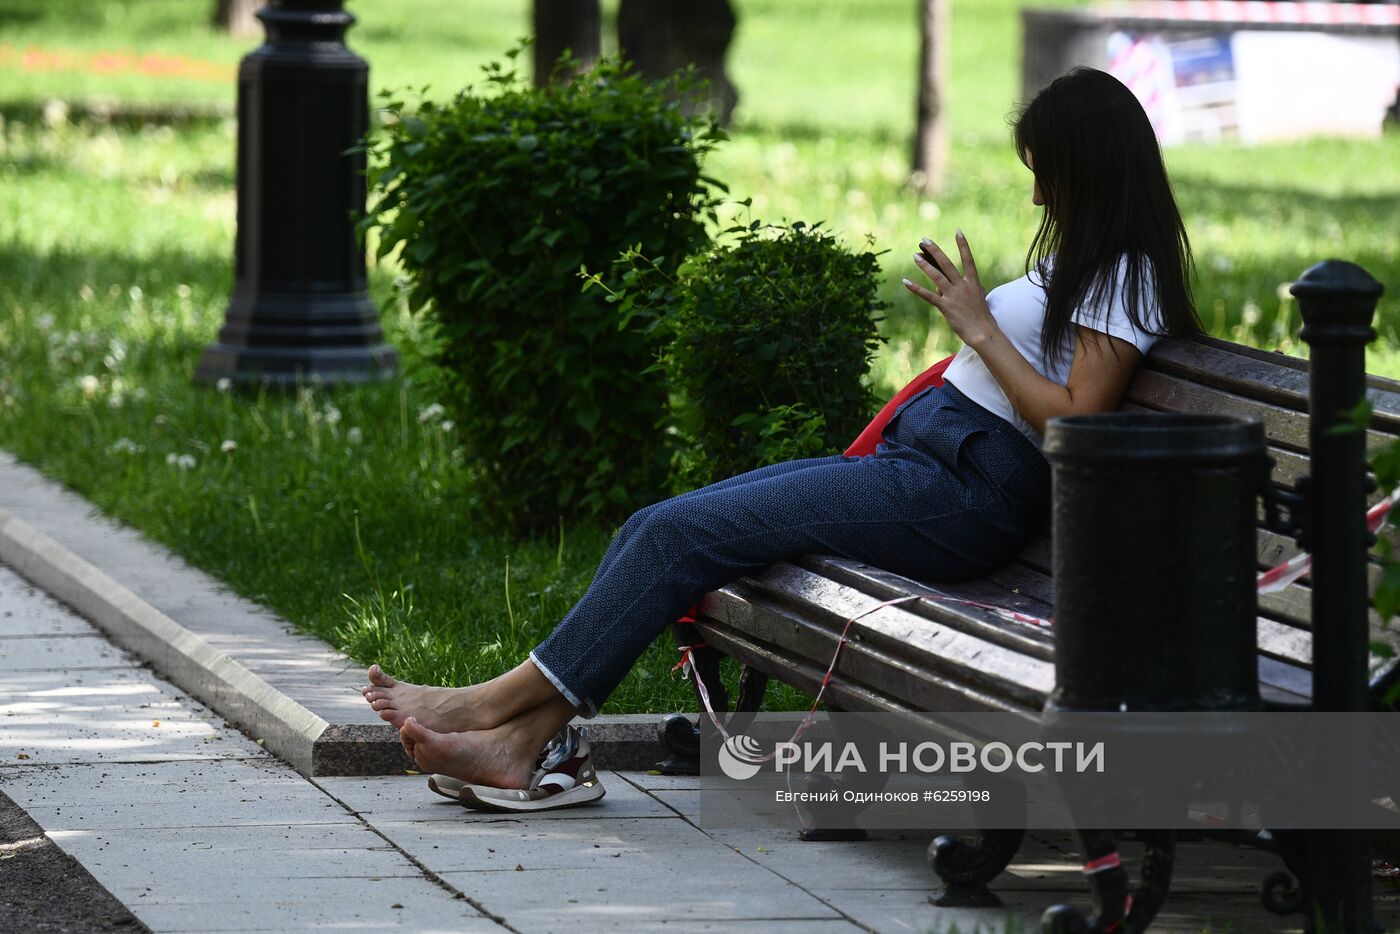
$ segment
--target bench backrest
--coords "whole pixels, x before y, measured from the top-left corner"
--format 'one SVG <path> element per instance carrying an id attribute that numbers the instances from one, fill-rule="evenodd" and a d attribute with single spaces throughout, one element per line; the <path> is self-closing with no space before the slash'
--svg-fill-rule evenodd
<path id="1" fill-rule="evenodd" d="M 1161 341 L 1154 347 L 1131 383 L 1122 410 L 1222 414 L 1263 420 L 1273 463 L 1273 479 L 1278 486 L 1290 486 L 1309 472 L 1308 435 L 1308 377 L 1306 360 L 1244 347 L 1210 337 Z M 1259 595 L 1259 627 L 1261 675 L 1274 690 L 1306 697 L 1310 692 L 1304 672 L 1310 667 L 1312 618 L 1310 581 L 1305 577 L 1282 592 Z M 1374 410 L 1366 445 L 1370 453 L 1400 437 L 1400 382 L 1368 375 L 1367 393 Z M 1398 656 L 1373 658 L 1372 686 L 1377 690 L 1397 674 L 1396 657 L 1400 657 L 1400 634 L 1372 612 L 1372 639 L 1396 648 Z M 1021 554 L 1019 566 L 1044 579 L 1034 585 L 1035 595 L 1049 602 L 1050 538 L 1047 530 Z M 1292 540 L 1260 526 L 1258 537 L 1258 561 L 1261 571 L 1289 559 L 1300 551 Z M 1380 569 L 1373 555 L 1368 568 L 1368 583 L 1374 588 Z M 1387 526 L 1382 533 L 1397 541 L 1394 530 Z M 1377 490 L 1369 495 L 1368 504 L 1383 495 Z M 999 575 L 1004 581 L 1015 575 Z"/>

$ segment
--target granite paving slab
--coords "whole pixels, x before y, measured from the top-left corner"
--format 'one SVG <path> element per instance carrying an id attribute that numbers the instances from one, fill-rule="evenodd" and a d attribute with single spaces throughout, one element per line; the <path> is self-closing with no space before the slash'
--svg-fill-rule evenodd
<path id="1" fill-rule="evenodd" d="M 91 831 L 224 827 L 231 826 L 339 823 L 358 826 L 358 821 L 344 807 L 273 758 L 241 760 L 122 763 L 32 769 L 21 775 L 10 770 L 16 780 L 8 785 L 12 798 L 41 824 Z M 74 785 L 81 787 L 82 796 L 74 796 Z M 0 768 L 0 781 L 8 774 Z"/>
<path id="2" fill-rule="evenodd" d="M 774 934 L 854 934 L 862 929 L 851 921 L 844 919 L 831 920 L 819 919 L 784 920 L 758 917 L 743 919 L 723 919 L 707 920 L 684 917 L 675 917 L 666 919 L 663 927 L 654 921 L 615 921 L 609 927 L 626 932 L 663 931 L 667 934 L 732 934 L 737 930 L 751 930 Z M 587 929 L 582 917 L 572 918 L 565 913 L 564 917 L 575 925 L 567 930 Z"/>
<path id="3" fill-rule="evenodd" d="M 70 612 L 58 602 L 7 567 L 0 563 L 0 639 L 21 638 L 38 638 L 60 635 L 90 635 L 93 631 L 91 624 Z"/>
<path id="4" fill-rule="evenodd" d="M 155 932 L 275 931 L 284 933 L 314 930 L 355 931 L 397 930 L 428 934 L 499 934 L 508 930 L 475 910 L 469 903 L 461 900 L 444 903 L 444 890 L 422 878 L 295 879 L 296 890 L 254 898 L 225 897 L 222 901 L 201 900 L 149 902 L 138 897 L 137 915 Z"/>
<path id="5" fill-rule="evenodd" d="M 464 823 L 499 820 L 502 815 L 470 810 L 430 790 L 425 775 L 404 775 L 400 776 L 328 777 L 314 779 L 315 783 L 348 808 L 375 824 L 423 821 L 450 821 Z M 534 823 L 575 820 L 654 818 L 675 818 L 675 812 L 627 780 L 622 773 L 606 771 L 598 773 L 607 793 L 601 801 L 587 806 L 540 813 L 529 818 Z"/>
<path id="6" fill-rule="evenodd" d="M 0 672 L 91 669 L 134 668 L 139 666 L 139 661 L 101 637 L 95 631 L 84 634 L 45 635 L 26 638 L 0 638 Z"/>
<path id="7" fill-rule="evenodd" d="M 236 732 L 215 729 L 223 721 L 204 706 L 182 701 L 177 691 L 142 669 L 86 670 L 0 674 L 0 764 L 40 764 L 255 757 L 267 754 L 258 746 Z"/>
<path id="8" fill-rule="evenodd" d="M 637 864 L 496 872 L 448 872 L 441 875 L 450 884 L 482 903 L 488 910 L 501 912 L 513 927 L 523 931 L 603 930 L 614 924 L 667 924 L 669 920 L 749 922 L 775 920 L 842 921 L 843 915 L 807 891 L 759 871 L 721 863 L 704 873 L 699 863 L 676 864 L 669 860 L 653 863 L 649 872 Z M 664 874 L 655 870 L 665 864 Z"/>
<path id="9" fill-rule="evenodd" d="M 419 876 L 423 874 L 370 828 L 360 822 L 181 827 L 92 830 L 50 829 L 75 824 L 71 814 L 55 817 L 46 828 L 46 834 L 84 865 L 115 894 L 158 885 L 161 891 L 144 896 L 152 900 L 196 897 L 207 902 L 228 901 L 243 891 L 254 899 L 294 893 L 297 888 L 284 881 L 302 878 L 374 878 L 390 876 Z M 239 891 L 208 883 L 215 879 L 237 880 Z"/>
<path id="10" fill-rule="evenodd" d="M 867 886 L 817 889 L 814 895 L 826 900 L 862 927 L 888 934 L 980 934 L 1026 934 L 1040 930 L 1039 917 L 1044 908 L 1055 899 L 1002 897 L 1003 908 L 939 908 L 929 903 L 927 897 L 911 890 L 882 888 L 881 880 L 875 879 Z"/>

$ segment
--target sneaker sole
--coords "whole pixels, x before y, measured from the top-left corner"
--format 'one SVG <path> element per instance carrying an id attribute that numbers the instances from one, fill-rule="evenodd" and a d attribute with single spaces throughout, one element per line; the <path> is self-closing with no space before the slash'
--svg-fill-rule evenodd
<path id="1" fill-rule="evenodd" d="M 507 813 L 538 812 L 577 806 L 600 800 L 606 793 L 602 783 L 595 779 L 553 795 L 537 798 L 517 799 L 505 796 L 519 794 L 518 790 L 466 784 L 461 790 L 458 797 L 460 803 L 470 808 L 487 811 Z"/>

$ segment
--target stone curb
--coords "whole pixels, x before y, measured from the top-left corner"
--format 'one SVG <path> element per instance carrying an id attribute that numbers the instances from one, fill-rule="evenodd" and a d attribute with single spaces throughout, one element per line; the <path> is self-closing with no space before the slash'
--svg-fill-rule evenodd
<path id="1" fill-rule="evenodd" d="M 396 731 L 388 724 L 331 724 L 144 600 L 122 584 L 32 525 L 0 508 L 0 561 L 91 621 L 121 647 L 150 663 L 159 673 L 254 738 L 306 776 L 396 775 L 415 766 L 403 754 Z M 648 770 L 667 755 L 656 736 L 661 714 L 599 716 L 584 723 L 598 769 Z"/>

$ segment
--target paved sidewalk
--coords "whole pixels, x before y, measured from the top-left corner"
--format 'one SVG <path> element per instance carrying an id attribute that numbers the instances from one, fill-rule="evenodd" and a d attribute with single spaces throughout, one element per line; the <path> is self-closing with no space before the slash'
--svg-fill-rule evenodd
<path id="1" fill-rule="evenodd" d="M 605 771 L 607 796 L 600 806 L 519 818 L 470 812 L 429 793 L 421 776 L 306 779 L 106 641 L 90 625 L 0 565 L 0 791 L 151 931 L 296 931 L 309 929 L 521 932 L 629 930 L 712 931 L 739 929 L 798 932 L 1034 930 L 1044 906 L 1066 900 L 1088 906 L 1068 838 L 1037 834 L 997 887 L 1008 908 L 977 911 L 935 909 L 926 898 L 938 885 L 924 863 L 927 833 L 887 834 L 862 844 L 810 844 L 775 831 L 708 829 L 695 818 L 701 779 Z M 1263 914 L 1255 894 L 1261 877 L 1276 865 L 1267 855 L 1219 845 L 1195 844 L 1180 851 L 1176 892 L 1156 931 L 1297 929 Z M 0 930 L 25 929 L 18 918 L 0 918 Z M 71 878 L 49 877 L 48 885 L 78 886 Z"/>

